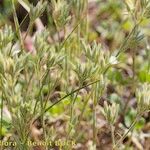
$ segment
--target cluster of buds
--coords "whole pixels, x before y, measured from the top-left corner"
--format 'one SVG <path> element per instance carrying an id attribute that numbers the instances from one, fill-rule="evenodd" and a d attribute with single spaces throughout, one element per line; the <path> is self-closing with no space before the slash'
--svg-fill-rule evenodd
<path id="1" fill-rule="evenodd" d="M 5 46 L 13 40 L 14 33 L 13 32 L 11 26 L 6 25 L 3 27 L 4 28 L 0 30 L 0 48 L 1 48 Z"/>
<path id="2" fill-rule="evenodd" d="M 62 0 L 59 0 L 55 1 L 57 0 L 53 0 L 51 1 L 52 5 L 52 10 L 53 8 L 52 12 L 53 10 L 52 14 L 53 18 L 58 29 L 62 28 L 67 22 L 70 18 L 69 13 L 69 6 L 66 1 Z"/>
<path id="3" fill-rule="evenodd" d="M 5 57 L 1 54 L 3 53 L 0 53 L 0 72 L 1 74 L 8 73 L 12 73 L 14 70 L 14 60 L 10 57 Z"/>
<path id="4" fill-rule="evenodd" d="M 118 64 L 118 61 L 116 56 L 110 54 L 110 52 L 102 49 L 101 45 L 97 43 L 94 41 L 92 45 L 91 47 L 91 45 L 87 45 L 84 41 L 82 41 L 82 45 L 85 52 L 85 55 L 88 61 L 92 62 L 94 65 L 98 66 L 98 67 L 100 71 L 100 72 L 104 72 L 105 69 L 109 66 L 110 66 Z"/>
<path id="5" fill-rule="evenodd" d="M 31 21 L 33 22 L 39 17 L 40 17 L 45 10 L 47 5 L 47 2 L 43 2 L 39 1 L 35 7 L 32 5 L 30 5 L 30 9 L 29 16 Z"/>
<path id="6" fill-rule="evenodd" d="M 136 94 L 137 100 L 138 112 L 141 113 L 146 111 L 150 111 L 150 84 L 146 83 L 144 83 L 141 87 L 137 89 Z"/>
<path id="7" fill-rule="evenodd" d="M 102 113 L 108 122 L 109 124 L 113 125 L 116 121 L 118 117 L 119 109 L 119 104 L 113 103 L 111 104 L 113 105 L 109 105 L 105 100 L 104 102 L 104 106 L 102 110 L 101 109 Z"/>
<path id="8" fill-rule="evenodd" d="M 94 78 L 94 73 L 95 75 L 98 69 L 97 66 L 95 66 L 91 63 L 92 64 L 88 63 L 83 63 L 82 65 L 79 63 L 78 62 L 76 66 L 75 64 L 75 69 L 74 70 L 78 77 L 80 82 L 83 82 L 88 79 L 93 78 Z"/>

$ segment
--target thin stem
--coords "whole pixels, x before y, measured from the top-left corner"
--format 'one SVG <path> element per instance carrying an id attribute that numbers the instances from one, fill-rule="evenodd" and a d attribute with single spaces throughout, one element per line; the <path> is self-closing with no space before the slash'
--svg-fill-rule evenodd
<path id="1" fill-rule="evenodd" d="M 78 95 L 79 91 L 78 90 L 75 96 L 72 101 L 70 108 L 70 122 L 69 120 L 70 123 L 68 124 L 71 124 L 68 132 L 68 139 L 69 137 L 73 127 L 72 128 L 72 124 L 74 119 L 74 105 Z M 75 122 L 74 127 L 75 129 L 76 124 Z"/>
<path id="2" fill-rule="evenodd" d="M 115 146 L 115 127 L 112 125 L 110 125 L 111 131 L 111 135 L 113 147 Z"/>
<path id="3" fill-rule="evenodd" d="M 57 78 L 52 89 L 49 88 L 51 87 L 48 88 L 50 89 L 49 92 L 47 95 L 46 100 L 45 98 L 44 110 L 46 109 L 47 103 L 50 98 L 52 93 L 52 90 L 53 88 L 54 90 L 59 80 Z M 49 80 L 49 82 L 50 82 L 50 81 Z"/>
<path id="4" fill-rule="evenodd" d="M 147 40 L 146 45 L 147 43 L 146 55 L 147 53 L 147 59 L 150 60 L 150 50 L 149 45 Z M 147 73 L 149 74 L 150 72 L 150 61 L 148 61 Z"/>
<path id="5" fill-rule="evenodd" d="M 97 103 L 96 90 L 93 94 L 93 102 L 94 100 L 93 109 L 93 144 L 96 145 L 97 129 L 96 128 L 96 109 Z M 94 85 L 96 86 L 92 88 L 94 89 L 98 88 L 97 87 L 96 88 L 97 84 Z"/>
<path id="6" fill-rule="evenodd" d="M 136 74 L 135 69 L 135 65 L 136 57 L 135 59 L 136 55 L 136 52 L 137 46 L 135 50 L 133 47 L 132 57 L 132 61 L 133 61 L 132 67 L 133 77 L 132 76 L 133 80 L 133 93 L 135 90 L 135 76 Z"/>
<path id="7" fill-rule="evenodd" d="M 86 109 L 88 103 L 90 99 L 92 91 L 87 97 L 85 100 L 84 105 L 83 103 L 83 108 L 82 108 L 80 116 L 78 117 L 78 121 L 76 125 L 76 130 L 78 130 L 80 123 L 81 120 L 83 116 Z M 75 139 L 73 140 L 78 141 L 79 137 L 80 139 L 80 134 L 79 136 L 77 132 L 76 131 L 75 138 Z"/>
<path id="8" fill-rule="evenodd" d="M 42 114 L 39 115 L 39 117 L 36 117 L 38 118 L 34 120 L 33 123 L 39 118 L 42 116 L 40 115 L 43 115 L 53 107 L 57 104 L 64 100 L 66 100 L 64 99 L 71 95 L 79 91 L 84 88 L 94 84 L 100 81 L 100 79 L 97 80 L 92 82 L 77 89 L 73 91 L 61 98 L 57 101 L 47 108 L 45 110 Z"/>
<path id="9" fill-rule="evenodd" d="M 126 38 L 121 45 L 117 54 L 116 53 L 116 57 L 120 57 L 119 56 L 123 51 L 124 53 L 125 47 L 127 45 L 128 41 L 135 30 L 137 26 L 138 25 L 135 25 L 129 34 Z"/>
<path id="10" fill-rule="evenodd" d="M 83 18 L 81 18 L 75 26 L 68 36 L 66 37 L 61 46 L 61 50 L 65 44 L 72 34 L 78 27 L 80 25 Z"/>
<path id="11" fill-rule="evenodd" d="M 50 69 L 51 67 L 49 67 L 49 69 L 47 69 L 43 77 L 42 82 L 41 82 L 42 84 L 40 88 L 40 89 L 38 94 L 36 102 L 35 102 L 35 106 L 34 106 L 33 114 L 35 114 L 36 111 L 37 105 L 39 101 L 39 97 L 40 97 L 42 90 L 44 86 L 44 84 L 43 84 L 47 78 L 48 76 L 50 71 Z M 49 51 L 48 58 L 49 58 L 50 55 L 50 52 Z M 48 62 L 47 62 L 47 66 L 48 66 Z M 42 112 L 41 114 L 43 114 Z M 47 60 L 48 61 L 48 60 Z M 39 64 L 40 65 L 40 64 Z"/>
<path id="12" fill-rule="evenodd" d="M 24 37 L 24 42 L 28 34 L 30 34 L 31 28 L 32 30 L 33 23 L 34 22 L 30 21 L 27 31 Z"/>
<path id="13" fill-rule="evenodd" d="M 12 0 L 13 14 L 15 25 L 16 28 L 16 32 L 20 42 L 22 50 L 24 49 L 24 44 L 22 38 L 19 24 L 16 11 L 15 6 L 14 0 Z"/>
<path id="14" fill-rule="evenodd" d="M 116 57 L 119 57 L 120 54 L 126 50 L 126 45 L 127 45 L 130 38 L 136 29 L 140 24 L 142 21 L 143 20 L 139 20 L 134 26 L 131 31 L 125 39 L 121 45 L 118 52 L 117 51 Z"/>
<path id="15" fill-rule="evenodd" d="M 77 91 L 81 91 L 80 90 L 94 84 L 102 80 L 100 79 L 98 79 L 88 84 L 76 89 L 76 90 L 73 91 L 61 98 L 57 101 L 47 108 L 46 108 L 44 112 L 37 117 L 33 122 L 34 124 L 36 120 L 37 122 L 37 118 L 38 120 L 42 114 L 43 115 L 53 107 L 57 104 L 64 100 L 66 100 L 64 99 L 71 95 L 77 92 Z M 109 63 L 108 65 L 104 71 L 103 70 L 103 75 L 105 75 L 110 67 Z"/>
<path id="16" fill-rule="evenodd" d="M 114 147 L 113 145 L 113 149 L 116 149 L 119 145 L 126 137 L 130 131 L 131 131 L 139 120 L 139 119 L 142 115 L 141 114 L 137 114 L 136 118 L 135 119 L 132 123 L 127 131 L 115 145 Z"/>
<path id="17" fill-rule="evenodd" d="M 96 145 L 96 138 L 97 134 L 96 125 L 96 115 L 95 106 L 93 109 L 93 144 Z"/>
<path id="18" fill-rule="evenodd" d="M 29 15 L 28 12 L 21 22 L 19 26 L 20 29 L 22 25 L 28 16 Z"/>
<path id="19" fill-rule="evenodd" d="M 88 0 L 86 0 L 85 4 L 86 6 L 86 39 L 88 42 Z"/>
<path id="20" fill-rule="evenodd" d="M 44 86 L 44 84 L 42 84 L 40 87 L 40 88 L 37 98 L 34 108 L 33 114 L 35 114 L 38 102 L 39 102 L 39 98 L 41 94 L 42 90 Z M 43 80 L 43 82 L 45 81 L 49 73 L 49 72 L 48 70 Z M 41 101 L 41 100 L 40 99 L 40 101 Z"/>
<path id="21" fill-rule="evenodd" d="M 3 128 L 3 96 L 2 96 L 2 100 L 1 100 L 1 125 L 0 125 L 0 129 L 1 131 L 0 131 L 0 140 L 2 138 L 2 128 Z M 2 94 L 3 95 L 3 94 Z"/>
<path id="22" fill-rule="evenodd" d="M 66 95 L 62 98 L 47 108 L 45 111 L 46 112 L 50 109 L 55 105 L 58 103 L 59 103 L 66 98 L 71 95 L 75 93 L 84 88 L 94 84 L 100 81 L 101 80 L 97 80 L 93 82 L 92 82 L 77 89 Z"/>

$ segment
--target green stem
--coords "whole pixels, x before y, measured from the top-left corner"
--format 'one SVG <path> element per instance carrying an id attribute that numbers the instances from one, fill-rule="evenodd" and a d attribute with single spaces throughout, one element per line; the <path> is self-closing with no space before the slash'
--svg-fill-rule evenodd
<path id="1" fill-rule="evenodd" d="M 85 4 L 86 6 L 86 39 L 88 42 L 88 0 L 86 0 Z"/>
<path id="2" fill-rule="evenodd" d="M 68 132 L 68 139 L 69 137 L 73 127 L 72 126 L 75 115 L 74 117 L 74 105 L 78 95 L 79 91 L 78 90 L 74 98 L 71 103 L 70 110 L 70 123 L 71 125 Z M 74 129 L 75 127 L 77 123 L 75 123 L 74 125 Z"/>
<path id="3" fill-rule="evenodd" d="M 96 114 L 95 107 L 94 105 L 93 112 L 93 144 L 96 145 L 96 138 L 97 134 L 96 125 Z"/>
<path id="4" fill-rule="evenodd" d="M 80 124 L 80 122 L 83 116 L 86 109 L 88 103 L 90 99 L 91 95 L 92 92 L 91 92 L 88 97 L 86 97 L 83 107 L 81 111 L 81 113 L 79 117 L 78 116 L 78 121 L 76 125 L 76 129 L 77 131 Z M 80 133 L 79 135 L 76 131 L 75 138 L 75 139 L 73 140 L 78 141 L 79 137 L 80 139 Z"/>
<path id="5" fill-rule="evenodd" d="M 110 125 L 111 131 L 111 135 L 113 147 L 115 146 L 115 127 L 112 125 Z"/>
<path id="6" fill-rule="evenodd" d="M 129 39 L 130 41 L 130 38 L 136 29 L 140 24 L 142 21 L 143 20 L 139 20 L 134 26 L 131 31 L 125 39 L 121 45 L 118 52 L 117 51 L 116 57 L 119 57 L 120 54 L 126 50 L 126 44 L 127 46 Z"/>
<path id="7" fill-rule="evenodd" d="M 42 115 L 44 114 L 57 104 L 64 100 L 66 100 L 64 99 L 71 95 L 79 91 L 84 88 L 94 84 L 100 81 L 100 79 L 97 80 L 92 82 L 77 89 L 73 91 L 61 98 L 57 101 L 55 102 L 47 108 L 45 110 L 42 114 L 39 115 L 39 117 L 37 117 L 37 119 L 36 118 L 33 122 L 33 123 L 37 121 L 41 116 Z"/>
<path id="8" fill-rule="evenodd" d="M 128 134 L 134 127 L 139 120 L 142 115 L 141 114 L 137 114 L 136 118 L 135 119 L 132 123 L 127 131 L 121 138 L 113 147 L 113 149 L 116 149 L 119 145 L 126 137 Z"/>
<path id="9" fill-rule="evenodd" d="M 3 96 L 2 96 L 2 100 L 1 100 L 1 125 L 0 125 L 0 129 L 1 131 L 0 131 L 0 140 L 2 138 L 2 128 L 3 128 Z M 3 95 L 3 94 L 2 94 Z"/>
<path id="10" fill-rule="evenodd" d="M 47 69 L 42 79 L 40 88 L 37 98 L 37 100 L 36 100 L 33 112 L 33 115 L 35 115 L 36 110 L 38 102 L 39 102 L 39 100 L 42 90 L 44 86 L 44 83 L 47 78 L 49 74 L 50 70 L 51 67 L 49 66 L 48 68 L 50 69 Z M 50 53 L 49 51 L 48 57 L 49 59 Z M 47 67 L 48 65 L 48 59 L 47 61 Z M 42 112 L 41 114 L 43 114 Z M 40 66 L 40 63 L 39 64 Z M 41 100 L 41 99 L 40 98 L 40 100 Z"/>
<path id="11" fill-rule="evenodd" d="M 38 116 L 33 122 L 34 124 L 37 120 L 38 119 L 39 119 L 41 115 L 43 115 L 53 107 L 57 104 L 64 100 L 66 100 L 64 99 L 71 95 L 77 92 L 77 91 L 81 91 L 80 90 L 94 84 L 102 80 L 100 79 L 98 79 L 88 84 L 76 89 L 76 90 L 73 91 L 61 98 L 57 101 L 47 108 L 46 108 L 44 112 L 43 110 L 43 113 Z M 108 65 L 104 71 L 103 70 L 103 75 L 105 75 L 110 67 L 109 64 Z"/>
<path id="12" fill-rule="evenodd" d="M 12 0 L 13 14 L 15 24 L 16 30 L 17 35 L 19 39 L 19 41 L 21 45 L 22 51 L 24 48 L 24 44 L 22 38 L 19 24 L 16 11 L 15 7 L 15 3 L 14 0 Z"/>
<path id="13" fill-rule="evenodd" d="M 78 27 L 80 25 L 83 18 L 81 18 L 75 26 L 68 36 L 66 37 L 61 46 L 61 50 L 65 44 L 69 38 L 70 38 L 72 34 Z"/>
<path id="14" fill-rule="evenodd" d="M 33 23 L 34 22 L 30 21 L 27 31 L 24 37 L 24 42 L 28 34 L 30 34 L 31 28 L 32 30 Z"/>
<path id="15" fill-rule="evenodd" d="M 29 15 L 28 12 L 21 22 L 19 26 L 20 29 L 22 25 L 28 16 Z"/>
<path id="16" fill-rule="evenodd" d="M 93 102 L 94 100 L 93 107 L 93 144 L 96 145 L 96 135 L 97 135 L 96 131 L 97 133 L 96 128 L 96 92 L 94 92 L 93 95 Z M 93 89 L 95 89 L 94 87 Z M 96 85 L 96 84 L 95 83 L 95 85 Z"/>

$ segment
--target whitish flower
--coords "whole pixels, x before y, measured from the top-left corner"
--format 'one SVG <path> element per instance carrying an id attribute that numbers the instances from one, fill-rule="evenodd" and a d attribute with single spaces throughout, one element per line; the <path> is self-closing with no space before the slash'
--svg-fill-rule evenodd
<path id="1" fill-rule="evenodd" d="M 119 104 L 113 103 L 112 105 L 108 105 L 108 104 L 105 100 L 104 104 L 104 108 L 103 106 L 102 112 L 104 116 L 108 122 L 109 123 L 113 125 L 116 121 L 118 116 L 119 108 Z"/>
<path id="2" fill-rule="evenodd" d="M 141 84 L 141 87 L 137 89 L 136 94 L 137 100 L 138 110 L 140 113 L 146 111 L 150 111 L 150 84 L 146 83 L 145 82 L 142 86 Z"/>
<path id="3" fill-rule="evenodd" d="M 113 65 L 117 64 L 118 62 L 117 58 L 115 56 L 111 56 L 109 60 L 109 63 Z"/>

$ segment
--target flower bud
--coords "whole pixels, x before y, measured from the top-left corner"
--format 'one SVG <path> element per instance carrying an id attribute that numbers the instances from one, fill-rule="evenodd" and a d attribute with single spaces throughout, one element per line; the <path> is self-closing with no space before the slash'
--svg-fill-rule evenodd
<path id="1" fill-rule="evenodd" d="M 137 100 L 138 112 L 141 113 L 145 111 L 150 111 L 150 84 L 146 83 L 144 83 L 141 87 L 137 89 L 136 94 Z"/>
<path id="2" fill-rule="evenodd" d="M 109 123 L 113 125 L 116 121 L 118 116 L 119 108 L 119 104 L 114 103 L 111 105 L 109 105 L 105 100 L 104 103 L 104 108 L 102 109 L 102 113 L 108 122 Z"/>

